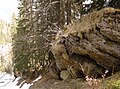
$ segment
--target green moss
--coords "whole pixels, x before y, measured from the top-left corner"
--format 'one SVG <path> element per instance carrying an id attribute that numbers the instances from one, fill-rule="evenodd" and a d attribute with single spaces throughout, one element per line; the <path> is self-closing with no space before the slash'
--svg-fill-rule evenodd
<path id="1" fill-rule="evenodd" d="M 112 89 L 120 89 L 120 80 L 118 80 L 114 82 L 112 84 Z"/>
<path id="2" fill-rule="evenodd" d="M 112 80 L 108 82 L 106 88 L 107 89 L 120 89 L 120 80 Z"/>

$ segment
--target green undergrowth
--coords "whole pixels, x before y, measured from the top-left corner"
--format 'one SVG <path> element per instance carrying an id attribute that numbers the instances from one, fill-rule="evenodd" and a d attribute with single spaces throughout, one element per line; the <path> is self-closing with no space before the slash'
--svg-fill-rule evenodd
<path id="1" fill-rule="evenodd" d="M 112 80 L 107 82 L 107 84 L 106 89 L 120 89 L 120 79 L 118 80 Z"/>
<path id="2" fill-rule="evenodd" d="M 119 72 L 115 74 L 114 75 L 107 78 L 103 80 L 103 85 L 105 85 L 104 89 L 120 89 L 120 72 Z M 103 89 L 103 88 L 102 87 L 102 89 Z"/>

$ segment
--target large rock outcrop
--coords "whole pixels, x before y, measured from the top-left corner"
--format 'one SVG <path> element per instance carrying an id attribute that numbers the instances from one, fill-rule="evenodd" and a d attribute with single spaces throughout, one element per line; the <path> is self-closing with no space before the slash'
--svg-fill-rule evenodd
<path id="1" fill-rule="evenodd" d="M 51 65 L 50 70 L 51 70 L 47 75 L 42 77 L 39 81 L 35 82 L 30 88 L 31 89 L 112 89 L 115 87 L 120 88 L 119 84 L 120 74 L 119 72 L 112 76 L 105 79 L 103 78 L 106 77 L 106 74 L 110 74 L 115 72 L 120 71 L 120 10 L 112 8 L 105 8 L 101 10 L 93 12 L 88 15 L 81 17 L 81 19 L 68 26 L 67 30 L 58 34 L 57 35 L 55 40 L 52 45 L 52 52 L 54 56 L 55 60 L 55 61 L 54 65 Z M 94 79 L 97 77 L 104 77 L 101 79 Z M 81 78 L 79 77 L 85 77 L 85 79 Z M 63 79 L 64 80 L 60 80 L 59 78 Z"/>
<path id="2" fill-rule="evenodd" d="M 54 55 L 57 67 L 58 67 L 60 71 L 67 70 L 71 75 L 71 76 L 75 78 L 80 77 L 86 76 L 95 77 L 101 77 L 105 72 L 105 70 L 108 70 L 110 74 L 111 72 L 113 73 L 120 70 L 120 9 L 108 8 L 101 9 L 103 10 L 93 12 L 88 15 L 81 17 L 81 19 L 80 20 L 75 22 L 69 26 L 68 27 L 66 31 L 60 33 L 56 36 L 56 40 L 53 42 L 52 51 Z"/>

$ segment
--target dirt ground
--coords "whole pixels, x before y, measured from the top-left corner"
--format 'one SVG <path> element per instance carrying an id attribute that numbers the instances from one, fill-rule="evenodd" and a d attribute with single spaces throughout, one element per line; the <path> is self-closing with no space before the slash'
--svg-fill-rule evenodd
<path id="1" fill-rule="evenodd" d="M 48 80 L 44 81 L 40 80 L 34 83 L 29 89 L 120 89 L 120 72 L 117 73 L 107 78 L 103 79 L 104 78 L 100 79 L 93 79 L 91 78 L 87 79 L 89 78 L 85 79 L 81 78 L 74 79 L 58 80 L 52 78 Z"/>

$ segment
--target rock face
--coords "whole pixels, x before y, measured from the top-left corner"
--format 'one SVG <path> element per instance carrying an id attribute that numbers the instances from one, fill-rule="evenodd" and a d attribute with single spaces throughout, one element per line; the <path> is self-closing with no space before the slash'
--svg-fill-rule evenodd
<path id="1" fill-rule="evenodd" d="M 51 74 L 46 75 L 48 76 L 42 76 L 44 77 L 40 80 L 34 83 L 30 88 L 31 89 L 113 89 L 110 83 L 113 81 L 113 78 L 118 79 L 120 79 L 120 72 L 116 75 L 111 76 L 111 80 L 108 84 L 110 87 L 107 86 L 107 81 L 104 78 L 99 81 L 94 78 L 98 77 L 105 76 L 106 72 L 105 72 L 107 69 L 110 74 L 115 72 L 120 71 L 120 10 L 112 8 L 106 8 L 99 11 L 94 12 L 81 18 L 81 20 L 75 22 L 69 26 L 68 26 L 67 30 L 62 33 L 57 35 L 52 47 L 52 52 L 54 56 L 55 60 L 55 64 L 50 67 L 52 71 L 51 70 Z M 81 81 L 80 77 L 85 77 L 86 81 L 82 79 Z M 56 80 L 60 77 L 63 80 Z M 108 80 L 110 79 L 108 76 Z"/>
<path id="2" fill-rule="evenodd" d="M 113 73 L 117 71 L 120 71 L 120 11 L 119 9 L 109 8 L 104 8 L 103 10 L 97 11 L 85 16 L 81 17 L 81 20 L 75 22 L 69 26 L 68 25 L 68 29 L 61 34 L 58 34 L 54 43 L 53 44 L 52 48 L 52 52 L 54 55 L 55 60 L 56 64 L 60 71 L 65 70 L 69 70 L 69 72 L 72 76 L 74 78 L 87 76 L 94 77 L 101 77 L 105 72 L 105 70 L 109 70 L 108 71 Z"/>

